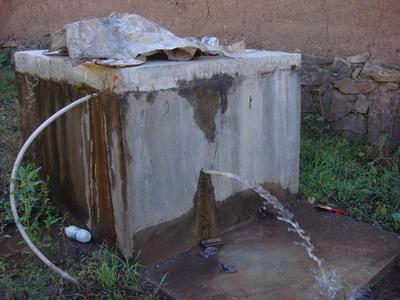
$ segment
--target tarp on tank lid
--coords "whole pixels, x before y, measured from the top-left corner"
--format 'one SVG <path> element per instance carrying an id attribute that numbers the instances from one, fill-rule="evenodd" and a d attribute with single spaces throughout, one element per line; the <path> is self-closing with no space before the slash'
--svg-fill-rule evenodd
<path id="1" fill-rule="evenodd" d="M 245 53 L 245 46 L 243 40 L 230 46 L 209 45 L 191 37 L 184 38 L 178 37 L 168 30 L 153 22 L 136 14 L 118 13 L 113 13 L 108 17 L 104 18 L 84 20 L 68 24 L 52 35 L 50 52 L 57 51 L 67 53 L 76 63 L 89 62 L 102 65 L 118 67 L 136 65 L 144 63 L 149 56 L 160 56 L 172 60 L 191 60 L 194 56 L 203 55 L 224 55 L 230 57 L 242 57 Z"/>

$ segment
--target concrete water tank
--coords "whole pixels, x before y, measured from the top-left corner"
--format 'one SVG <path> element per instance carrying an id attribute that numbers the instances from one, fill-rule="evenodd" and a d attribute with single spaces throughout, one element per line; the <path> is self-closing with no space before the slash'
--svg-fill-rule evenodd
<path id="1" fill-rule="evenodd" d="M 99 97 L 67 113 L 48 128 L 35 145 L 33 156 L 49 177 L 53 200 L 70 213 L 80 224 L 88 227 L 95 238 L 103 238 L 116 243 L 124 255 L 129 256 L 140 249 L 142 259 L 151 264 L 195 245 L 202 236 L 199 228 L 210 225 L 209 215 L 213 218 L 213 230 L 209 235 L 215 235 L 249 219 L 256 214 L 258 202 L 255 195 L 236 183 L 222 178 L 213 178 L 213 203 L 201 204 L 196 198 L 201 168 L 229 171 L 262 183 L 283 200 L 296 193 L 298 188 L 300 129 L 300 84 L 298 71 L 301 59 L 299 54 L 248 50 L 244 58 L 233 59 L 220 56 L 209 56 L 183 62 L 155 60 L 140 66 L 115 69 L 85 65 L 73 66 L 69 58 L 43 55 L 43 51 L 16 52 L 15 58 L 24 135 L 29 134 L 48 116 L 75 99 L 96 91 L 101 92 Z"/>

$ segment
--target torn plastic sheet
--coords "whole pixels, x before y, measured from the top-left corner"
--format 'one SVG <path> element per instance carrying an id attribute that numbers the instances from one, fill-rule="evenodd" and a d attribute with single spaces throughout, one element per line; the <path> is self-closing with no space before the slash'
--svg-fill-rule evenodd
<path id="1" fill-rule="evenodd" d="M 67 49 L 69 55 L 75 63 L 80 63 L 84 62 L 108 66 L 118 67 L 138 65 L 146 62 L 147 57 L 154 56 L 159 56 L 164 57 L 170 60 L 191 60 L 195 56 L 202 55 L 224 55 L 230 57 L 242 57 L 245 52 L 245 46 L 243 41 L 229 46 L 212 45 L 206 44 L 194 38 L 189 37 L 185 38 L 178 37 L 169 31 L 155 23 L 135 14 L 112 13 L 109 17 L 96 19 L 84 20 L 68 24 L 62 29 L 53 34 L 51 44 L 50 51 L 59 51 L 63 49 Z"/>

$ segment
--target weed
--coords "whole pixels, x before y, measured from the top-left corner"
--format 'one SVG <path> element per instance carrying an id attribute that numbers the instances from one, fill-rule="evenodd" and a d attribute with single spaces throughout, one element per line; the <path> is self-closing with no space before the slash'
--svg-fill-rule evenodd
<path id="1" fill-rule="evenodd" d="M 9 49 L 1 49 L 0 52 L 0 68 L 10 67 L 12 58 L 11 51 Z"/>
<path id="2" fill-rule="evenodd" d="M 118 273 L 118 260 L 116 256 L 112 255 L 100 255 L 88 265 L 88 269 L 90 274 L 89 278 L 98 283 L 103 289 L 108 290 L 115 288 L 117 282 L 118 276 L 117 271 Z"/>
<path id="3" fill-rule="evenodd" d="M 339 135 L 333 136 L 327 134 L 324 130 L 315 128 L 307 128 L 302 132 L 301 151 L 300 182 L 300 192 L 307 196 L 317 197 L 326 201 L 335 201 L 346 207 L 352 215 L 358 219 L 382 224 L 386 228 L 400 231 L 400 173 L 399 166 L 400 156 L 398 152 L 392 153 L 388 149 L 385 137 L 373 144 L 366 144 L 354 139 Z"/>
<path id="4" fill-rule="evenodd" d="M 3 269 L 0 268 L 0 291 L 5 290 L 5 299 L 45 299 L 56 298 L 57 289 L 54 289 L 55 286 L 62 283 L 59 277 L 49 270 L 34 263 L 29 263 L 25 265 L 13 266 L 9 264 L 3 263 Z"/>
<path id="5" fill-rule="evenodd" d="M 15 74 L 11 66 L 1 67 L 0 65 L 0 198 L 2 193 L 6 192 L 6 188 L 8 185 L 9 177 L 13 161 L 15 157 L 18 146 L 20 135 L 17 113 L 17 108 L 15 78 Z"/>
<path id="6" fill-rule="evenodd" d="M 33 242 L 41 248 L 48 248 L 53 251 L 57 246 L 57 243 L 50 237 L 49 233 L 50 227 L 62 219 L 58 216 L 56 207 L 50 203 L 49 196 L 48 185 L 47 180 L 43 180 L 40 176 L 40 169 L 31 164 L 28 164 L 19 168 L 16 183 L 15 197 L 21 224 L 24 226 Z M 0 224 L 3 232 L 6 226 L 12 224 L 13 220 L 9 202 L 4 200 L 0 204 Z"/>
<path id="7" fill-rule="evenodd" d="M 4 225 L 11 222 L 12 218 L 7 197 L 9 181 L 12 165 L 17 151 L 19 138 L 20 136 L 17 113 L 16 89 L 15 84 L 15 75 L 13 70 L 9 63 L 9 53 L 0 51 L 0 232 L 4 230 Z"/>
<path id="8" fill-rule="evenodd" d="M 79 286 L 72 285 L 63 281 L 49 270 L 43 267 L 33 263 L 15 268 L 10 268 L 5 263 L 3 268 L 0 262 L 0 297 L 2 290 L 5 291 L 9 298 L 52 299 L 128 299 L 158 299 L 157 294 L 163 280 L 157 288 L 151 291 L 147 291 L 143 288 L 142 281 L 139 275 L 139 268 L 141 267 L 137 261 L 125 259 L 121 258 L 116 252 L 105 247 L 104 246 L 90 256 L 83 259 L 79 262 L 79 266 L 72 264 L 68 271 L 76 277 L 79 282 Z"/>
<path id="9" fill-rule="evenodd" d="M 25 166 L 20 167 L 18 170 L 18 176 L 16 180 L 16 184 L 15 197 L 20 207 L 20 213 L 21 215 L 20 220 L 23 225 L 28 228 L 33 228 L 43 226 L 48 229 L 52 225 L 59 221 L 60 219 L 57 214 L 57 210 L 49 201 L 48 180 L 43 180 L 39 175 L 40 168 L 34 166 L 34 165 L 30 163 Z"/>
<path id="10" fill-rule="evenodd" d="M 139 273 L 139 268 L 141 267 L 137 261 L 122 258 L 114 251 L 103 247 L 95 253 L 92 256 L 85 264 L 77 275 L 79 282 L 85 282 L 90 281 L 90 284 L 86 286 L 86 290 L 85 294 L 94 294 L 113 299 L 124 299 L 128 296 L 145 297 L 150 297 L 154 296 L 154 293 L 150 293 L 143 290 Z"/>

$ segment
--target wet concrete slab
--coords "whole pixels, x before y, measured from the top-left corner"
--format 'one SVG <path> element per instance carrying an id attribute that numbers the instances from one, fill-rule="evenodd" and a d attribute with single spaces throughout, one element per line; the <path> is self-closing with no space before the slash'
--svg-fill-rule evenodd
<path id="1" fill-rule="evenodd" d="M 270 217 L 266 217 L 245 224 L 223 235 L 224 245 L 216 255 L 205 259 L 199 255 L 199 247 L 180 254 L 148 269 L 144 274 L 147 279 L 156 284 L 167 274 L 164 291 L 172 297 L 178 299 L 323 299 L 328 298 L 320 293 L 315 281 L 316 266 L 308 257 L 304 248 L 296 243 L 300 241 L 295 233 L 288 231 L 288 227 L 283 223 Z M 349 217 L 317 210 L 307 203 L 297 200 L 290 205 L 291 211 L 295 213 L 296 219 L 312 238 L 318 256 L 323 259 L 326 267 L 331 270 L 335 269 L 339 276 L 342 286 L 337 293 L 335 299 L 347 299 L 358 290 L 377 281 L 392 269 L 400 249 L 400 235 L 382 230 L 375 226 L 359 222 Z M 224 273 L 219 263 L 233 264 L 240 270 L 236 273 Z"/>

